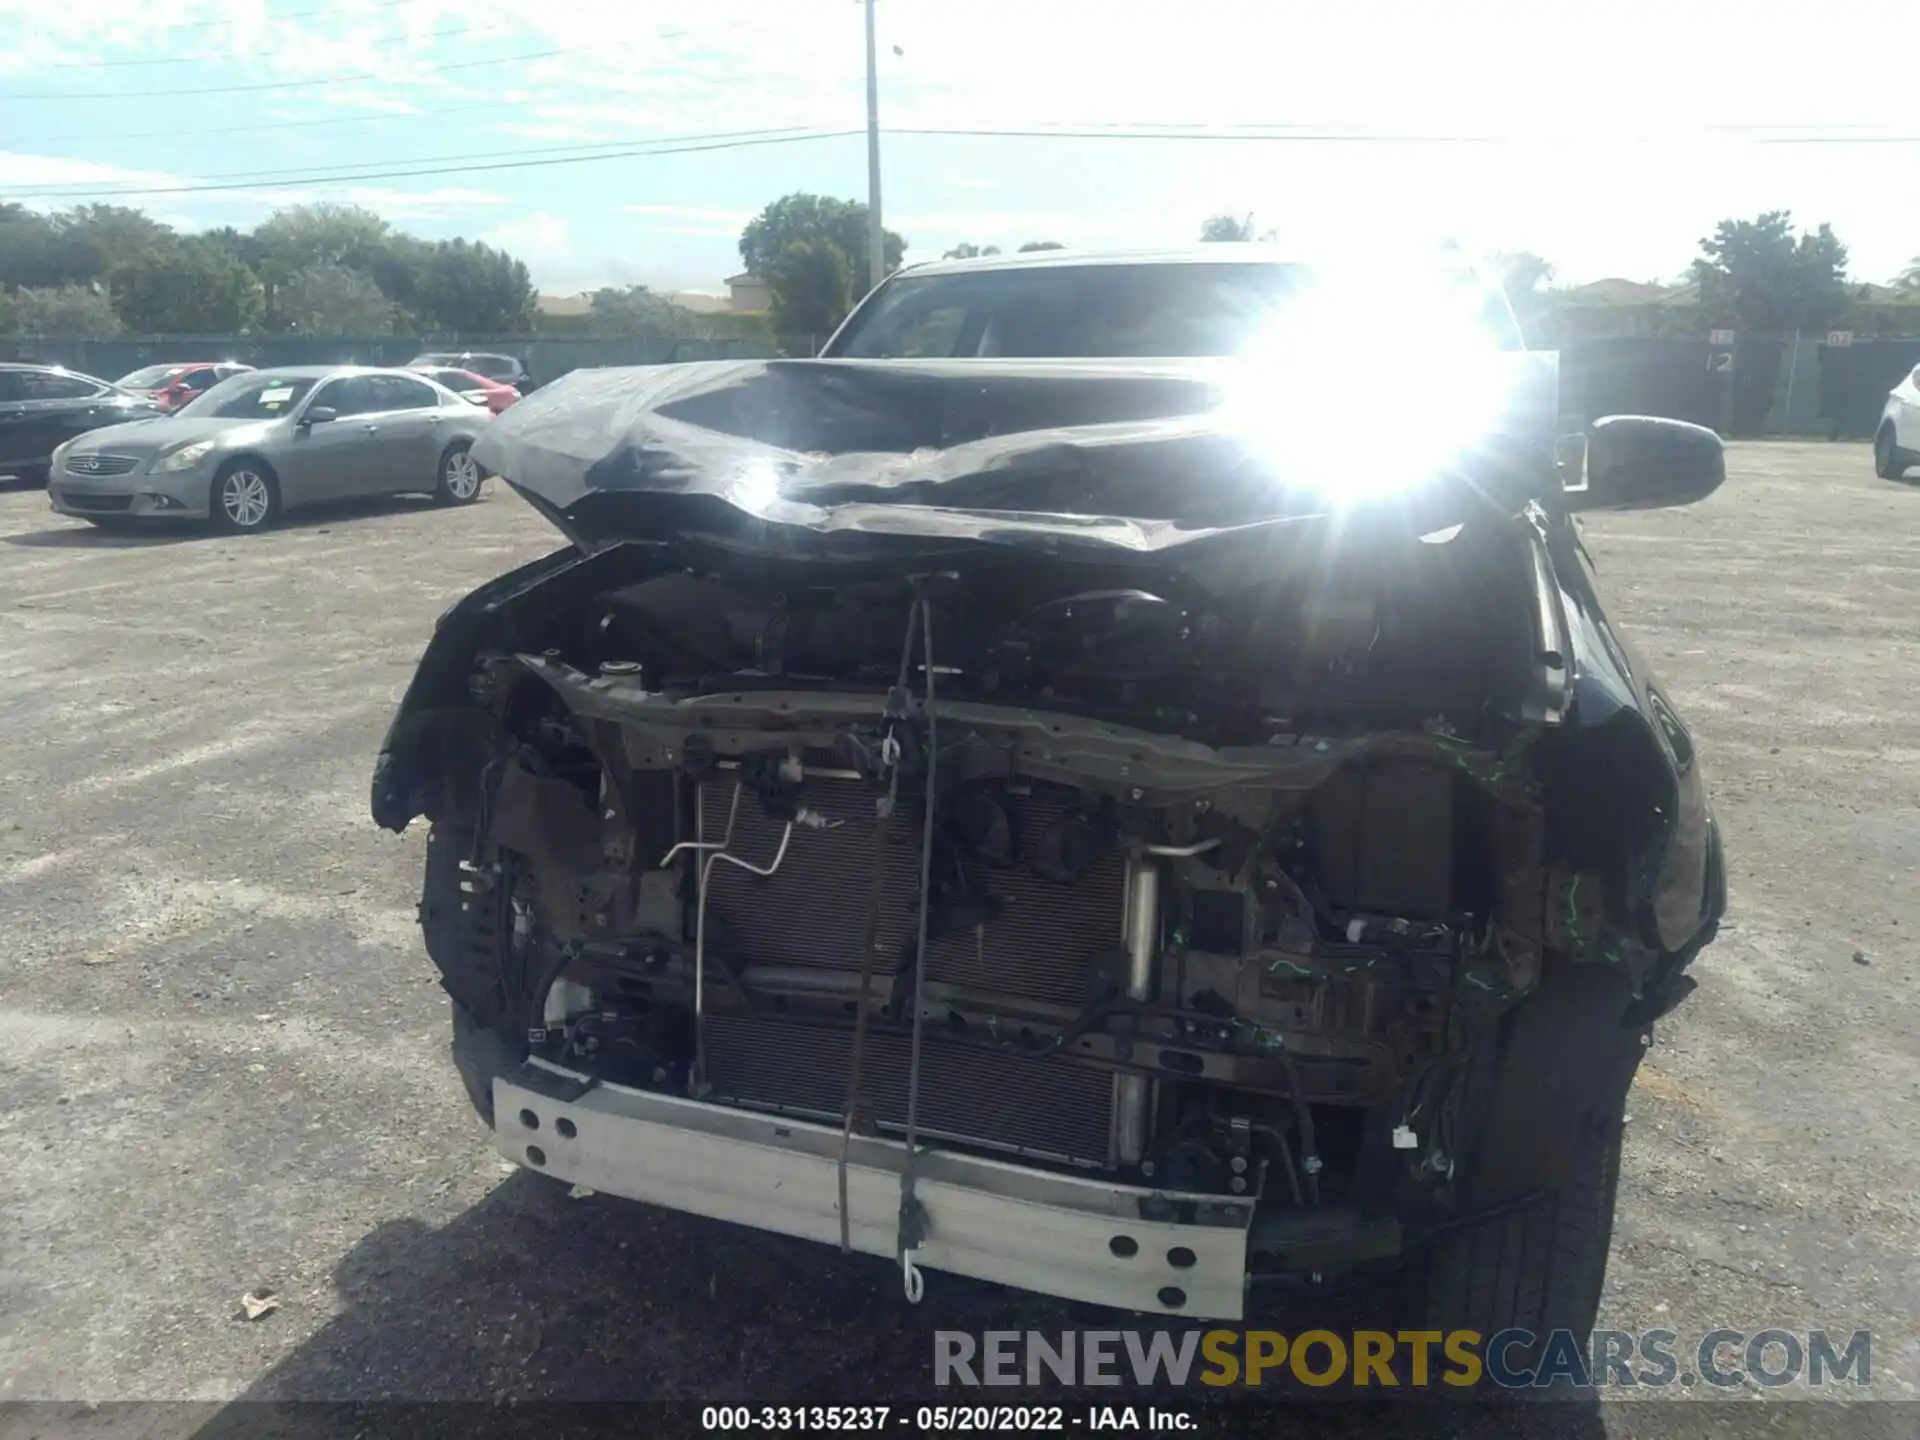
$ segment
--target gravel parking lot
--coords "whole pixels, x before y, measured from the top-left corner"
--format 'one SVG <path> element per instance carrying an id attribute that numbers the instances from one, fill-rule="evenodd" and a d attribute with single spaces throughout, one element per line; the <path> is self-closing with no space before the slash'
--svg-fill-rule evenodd
<path id="1" fill-rule="evenodd" d="M 444 1055 L 445 1005 L 413 926 L 423 830 L 395 839 L 367 818 L 368 765 L 436 615 L 471 586 L 558 543 L 531 511 L 497 488 L 483 504 L 450 512 L 404 502 L 319 516 L 257 538 L 109 536 L 52 515 L 39 491 L 0 491 L 0 1155 L 0 1399 L 526 1397 L 850 1400 L 929 1384 L 932 1329 L 1087 1323 L 1067 1311 L 930 1276 L 928 1303 L 908 1311 L 892 1269 L 557 1188 L 494 1157 Z M 1728 485 L 1694 510 L 1594 518 L 1587 529 L 1612 604 L 1693 722 L 1727 834 L 1733 909 L 1721 939 L 1696 966 L 1702 988 L 1661 1031 L 1635 1092 L 1605 1322 L 1624 1329 L 1872 1328 L 1874 1394 L 1920 1398 L 1920 1201 L 1912 1178 L 1920 1131 L 1920 488 L 1875 481 L 1864 446 L 1736 446 Z M 281 1305 L 254 1323 L 239 1318 L 241 1293 L 269 1288 Z"/>

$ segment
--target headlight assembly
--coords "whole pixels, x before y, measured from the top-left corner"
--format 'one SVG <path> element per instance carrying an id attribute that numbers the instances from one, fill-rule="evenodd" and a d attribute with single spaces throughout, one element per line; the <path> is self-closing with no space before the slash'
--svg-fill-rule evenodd
<path id="1" fill-rule="evenodd" d="M 208 439 L 186 445 L 162 457 L 153 467 L 156 472 L 172 472 L 188 469 L 199 463 L 214 447 L 215 441 Z"/>

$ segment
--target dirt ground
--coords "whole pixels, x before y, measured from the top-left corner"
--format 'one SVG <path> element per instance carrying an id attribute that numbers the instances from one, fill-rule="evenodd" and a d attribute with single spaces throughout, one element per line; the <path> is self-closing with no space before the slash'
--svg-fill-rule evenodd
<path id="1" fill-rule="evenodd" d="M 891 1268 L 598 1197 L 578 1199 L 495 1158 L 445 1058 L 446 1008 L 413 925 L 424 836 L 380 833 L 366 815 L 370 760 L 437 613 L 478 582 L 554 546 L 552 532 L 508 493 L 456 512 L 403 503 L 328 515 L 258 538 L 114 538 L 52 515 L 39 491 L 0 494 L 0 1399 L 672 1397 L 717 1401 L 844 1399 L 929 1385 L 932 1330 L 1087 1325 L 1086 1316 L 931 1275 L 925 1305 L 907 1309 Z M 1920 1137 L 1920 488 L 1875 481 L 1864 446 L 1737 446 L 1724 490 L 1693 510 L 1595 518 L 1586 527 L 1609 599 L 1694 726 L 1726 833 L 1733 909 L 1721 939 L 1695 966 L 1702 988 L 1661 1030 L 1635 1091 L 1604 1324 L 1626 1329 L 1873 1329 L 1873 1394 L 1919 1398 Z M 243 1291 L 275 1290 L 280 1308 L 253 1323 L 237 1318 Z"/>

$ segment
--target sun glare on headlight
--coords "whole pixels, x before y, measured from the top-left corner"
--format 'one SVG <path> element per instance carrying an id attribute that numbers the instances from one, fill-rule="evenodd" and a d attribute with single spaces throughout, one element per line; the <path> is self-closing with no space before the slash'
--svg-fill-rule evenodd
<path id="1" fill-rule="evenodd" d="M 1335 503 L 1359 503 L 1399 493 L 1444 470 L 1485 436 L 1502 414 L 1513 376 L 1497 330 L 1485 321 L 1486 293 L 1475 285 L 1421 274 L 1413 277 L 1371 276 L 1317 278 L 1277 309 L 1228 369 L 1220 415 L 1273 471 L 1276 483 L 1319 490 Z"/>

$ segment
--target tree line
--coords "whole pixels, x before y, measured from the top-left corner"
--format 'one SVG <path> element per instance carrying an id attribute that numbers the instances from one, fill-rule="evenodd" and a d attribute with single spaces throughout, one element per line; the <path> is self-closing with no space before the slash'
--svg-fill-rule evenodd
<path id="1" fill-rule="evenodd" d="M 1848 250 L 1828 225 L 1796 230 L 1788 210 L 1723 221 L 1701 243 L 1685 274 L 1694 294 L 1672 308 L 1685 311 L 1688 326 L 1730 327 L 1748 333 L 1821 332 L 1840 324 L 1856 306 L 1858 285 L 1848 278 Z M 768 205 L 742 232 L 739 248 L 745 267 L 770 287 L 773 330 L 780 335 L 830 333 L 865 289 L 868 246 L 867 208 L 860 202 L 795 192 Z M 1554 286 L 1554 266 L 1527 250 L 1482 256 L 1482 268 L 1506 293 L 1522 326 L 1543 340 L 1552 340 L 1566 295 Z M 1204 219 L 1198 238 L 1204 242 L 1279 241 L 1279 231 L 1261 224 L 1253 214 L 1221 213 Z M 889 229 L 885 234 L 887 269 L 898 268 L 907 246 L 904 238 Z M 943 259 L 971 258 L 1000 252 L 968 242 L 946 251 Z M 1919 258 L 1899 283 L 1920 302 Z M 1018 247 L 1022 251 L 1059 249 L 1058 241 L 1033 241 Z"/>
<path id="2" fill-rule="evenodd" d="M 1751 334 L 1819 333 L 1838 327 L 1860 308 L 1861 286 L 1848 275 L 1849 251 L 1827 223 L 1810 230 L 1795 229 L 1790 210 L 1775 210 L 1750 219 L 1724 219 L 1699 244 L 1699 252 L 1683 272 L 1693 295 L 1666 302 L 1684 324 L 1730 329 Z M 1506 293 L 1523 325 L 1551 336 L 1565 293 L 1554 288 L 1555 268 L 1543 258 L 1528 251 L 1506 251 L 1483 257 L 1483 269 Z M 1253 216 L 1221 214 L 1203 222 L 1201 241 L 1274 240 L 1274 230 L 1256 232 Z M 1895 283 L 1920 302 L 1920 258 Z"/>
<path id="3" fill-rule="evenodd" d="M 47 214 L 0 201 L 0 334 L 106 336 L 121 334 L 296 334 L 374 336 L 396 333 L 509 333 L 527 328 L 535 311 L 536 292 L 525 264 L 499 248 L 464 239 L 429 241 L 401 232 L 379 215 L 358 206 L 321 204 L 281 209 L 250 231 L 227 227 L 185 234 L 135 209 L 98 203 Z"/>
<path id="4" fill-rule="evenodd" d="M 0 201 L 0 335 L 241 334 L 281 335 L 500 334 L 523 333 L 535 325 L 537 293 L 524 263 L 501 249 L 466 239 L 431 241 L 403 233 L 369 209 L 320 203 L 281 209 L 254 228 L 182 233 L 136 209 L 97 203 L 48 214 Z M 829 334 L 864 292 L 868 273 L 868 209 L 859 202 L 797 191 L 769 203 L 743 230 L 738 246 L 745 268 L 768 284 L 772 310 L 767 320 L 697 314 L 640 285 L 593 291 L 584 315 L 539 317 L 542 332 L 588 336 L 689 336 L 763 328 L 782 336 Z M 1840 325 L 1858 308 L 1859 286 L 1848 278 L 1848 249 L 1826 224 L 1800 231 L 1785 210 L 1720 222 L 1686 270 L 1694 293 L 1666 305 L 1679 325 L 1729 327 L 1747 333 L 1819 332 Z M 1550 340 L 1567 306 L 1550 263 L 1528 251 L 1486 256 L 1487 269 L 1506 291 L 1524 326 Z M 1249 215 L 1217 214 L 1202 222 L 1201 241 L 1277 241 L 1280 234 Z M 886 268 L 899 268 L 907 249 L 904 236 L 884 231 Z M 998 254 L 998 247 L 964 242 L 945 252 L 948 259 Z M 1920 303 L 1919 258 L 1896 284 Z M 1031 240 L 1020 252 L 1061 249 L 1055 240 Z"/>

